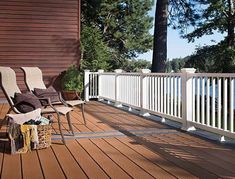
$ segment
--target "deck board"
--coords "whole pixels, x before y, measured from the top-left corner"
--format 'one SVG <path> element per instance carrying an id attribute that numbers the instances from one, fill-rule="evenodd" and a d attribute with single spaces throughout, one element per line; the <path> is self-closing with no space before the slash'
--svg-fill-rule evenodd
<path id="1" fill-rule="evenodd" d="M 227 170 L 233 173 L 234 176 L 235 174 L 234 167 L 235 163 L 235 159 L 233 160 L 228 156 L 224 155 L 222 158 L 221 156 L 219 162 L 214 159 L 219 155 L 216 156 L 213 154 L 218 152 L 211 152 L 215 150 L 217 151 L 220 150 L 224 150 L 221 148 L 209 148 L 202 145 L 197 145 L 193 144 L 190 140 L 186 139 L 182 141 L 182 137 L 178 135 L 174 135 L 176 136 L 170 136 L 173 140 L 178 141 L 178 144 L 182 143 L 182 144 L 187 146 L 186 149 L 188 151 L 199 157 L 206 159 L 211 165 L 216 165 L 222 168 L 225 168 L 222 170 Z"/>
<path id="2" fill-rule="evenodd" d="M 131 178 L 131 176 L 129 175 L 123 170 L 111 159 L 101 150 L 93 143 L 89 140 L 84 139 L 80 139 L 79 142 L 82 146 L 82 147 L 86 149 L 86 150 L 93 158 L 103 169 L 111 178 Z"/>
<path id="3" fill-rule="evenodd" d="M 132 161 L 126 156 L 124 155 L 117 149 L 108 143 L 107 144 L 106 140 L 100 139 L 92 139 L 91 141 L 96 145 L 105 153 L 114 161 L 124 170 L 130 175 L 135 178 L 143 178 L 147 179 L 150 178 L 154 178 L 149 173 Z"/>
<path id="4" fill-rule="evenodd" d="M 153 151 L 147 148 L 146 148 L 134 140 L 133 140 L 129 138 L 124 138 L 120 140 L 118 139 L 121 143 L 122 142 L 137 152 L 144 157 L 155 164 L 162 167 L 164 169 L 172 174 L 176 177 L 179 178 L 183 178 L 187 179 L 192 178 L 198 178 L 194 176 L 191 173 L 184 170 L 173 163 L 169 161 L 160 155 Z"/>
<path id="5" fill-rule="evenodd" d="M 235 178 L 235 173 L 234 169 L 235 161 L 235 149 L 230 147 L 194 136 L 157 122 L 145 119 L 114 107 L 98 102 L 93 101 L 85 104 L 85 113 L 87 125 L 84 125 L 82 115 L 79 108 L 75 108 L 71 115 L 72 125 L 76 134 L 75 137 L 71 136 L 68 124 L 65 118 L 61 116 L 62 125 L 62 129 L 66 139 L 66 145 L 62 145 L 61 138 L 59 134 L 58 123 L 54 114 L 53 133 L 53 142 L 52 147 L 24 154 L 9 155 L 9 145 L 4 137 L 7 129 L 6 121 L 2 121 L 8 109 L 8 105 L 0 104 L 0 130 L 1 134 L 0 149 L 0 158 L 1 178 L 20 178 L 25 179 L 34 177 L 39 179 L 44 178 L 109 178 L 182 178 L 186 179 L 197 178 Z"/>
<path id="6" fill-rule="evenodd" d="M 20 178 L 22 177 L 21 166 L 21 155 L 12 155 L 6 154 L 10 151 L 6 150 L 10 147 L 6 146 L 5 149 L 5 153 L 4 155 L 2 169 L 1 174 L 1 178 L 10 178 L 8 179 L 13 178 L 11 179 L 16 178 Z"/>
<path id="7" fill-rule="evenodd" d="M 136 152 L 127 146 L 122 144 L 120 141 L 113 139 L 105 139 L 107 142 L 117 149 L 123 154 L 127 157 L 132 161 L 137 164 L 142 168 L 153 176 L 157 178 L 167 178 L 171 179 L 176 177 L 173 176 L 162 168 L 158 166 L 153 163 L 148 161 L 147 159 L 140 155 Z"/>
<path id="8" fill-rule="evenodd" d="M 33 151 L 28 153 L 20 156 L 22 156 L 22 174 L 24 179 L 31 179 L 33 177 L 35 179 L 43 179 L 44 177 L 41 168 L 39 159 L 37 153 L 37 151 Z"/>
<path id="9" fill-rule="evenodd" d="M 66 177 L 75 179 L 79 178 L 80 179 L 87 178 L 86 174 L 83 171 L 79 165 L 73 157 L 70 152 L 66 147 L 67 146 L 61 145 L 53 145 L 52 148 L 60 164 L 60 165 L 64 172 L 66 176 Z"/>
<path id="10" fill-rule="evenodd" d="M 83 169 L 85 171 L 89 178 L 99 178 L 106 179 L 110 177 L 105 173 L 105 172 L 93 159 L 89 154 L 76 140 L 73 140 L 68 142 L 67 146 L 73 156 Z"/>
<path id="11" fill-rule="evenodd" d="M 202 170 L 207 170 L 207 171 L 215 174 L 219 176 L 225 177 L 228 173 L 229 176 L 235 176 L 235 173 L 232 172 L 226 169 L 219 166 L 218 164 L 219 162 L 214 160 L 213 163 L 210 162 L 207 155 L 203 155 L 203 153 L 200 148 L 199 150 L 201 150 L 199 152 L 195 152 L 192 148 L 168 136 L 161 135 L 153 138 L 151 138 L 154 142 L 155 140 L 155 138 L 162 138 L 160 139 L 164 141 L 169 145 L 173 145 L 174 147 L 174 149 L 170 149 L 175 155 L 188 161 L 189 161 L 194 164 L 199 166 L 204 169 Z"/>
<path id="12" fill-rule="evenodd" d="M 55 156 L 53 151 L 52 151 L 51 147 L 46 149 L 40 150 L 38 150 L 38 154 L 40 159 L 40 161 L 44 175 L 45 178 L 51 178 L 62 179 L 66 178 L 66 177 L 58 162 L 58 161 Z"/>

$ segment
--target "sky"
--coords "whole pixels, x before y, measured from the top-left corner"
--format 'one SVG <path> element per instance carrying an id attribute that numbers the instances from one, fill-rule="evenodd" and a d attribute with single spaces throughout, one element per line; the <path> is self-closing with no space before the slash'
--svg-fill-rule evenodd
<path id="1" fill-rule="evenodd" d="M 195 52 L 195 48 L 198 46 L 211 45 L 215 44 L 221 40 L 223 39 L 223 35 L 218 33 L 213 34 L 215 35 L 206 36 L 196 39 L 194 43 L 187 43 L 189 42 L 185 39 L 180 38 L 179 30 L 174 30 L 170 27 L 168 27 L 167 52 L 167 58 L 171 60 L 174 58 L 178 58 L 193 54 Z M 149 61 L 152 61 L 152 50 L 146 53 L 142 54 L 141 54 L 136 58 L 140 59 L 145 59 Z M 155 15 L 155 8 L 156 10 L 155 4 L 152 9 L 149 13 L 150 16 L 154 17 Z M 153 27 L 150 31 L 151 34 L 153 34 Z M 212 38 L 215 41 L 213 42 L 212 43 Z"/>

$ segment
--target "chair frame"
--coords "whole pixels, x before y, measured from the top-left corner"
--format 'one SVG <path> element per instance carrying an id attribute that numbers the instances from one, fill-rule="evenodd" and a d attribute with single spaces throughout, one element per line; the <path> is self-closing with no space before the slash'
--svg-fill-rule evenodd
<path id="1" fill-rule="evenodd" d="M 14 83 L 15 87 L 19 89 L 14 90 L 16 91 L 14 92 L 21 93 L 20 89 L 18 87 L 16 80 L 16 75 L 13 69 L 9 67 L 1 67 L 0 65 L 0 69 L 1 87 L 3 92 L 10 106 L 10 107 L 7 113 L 8 114 L 12 111 L 17 114 L 20 114 L 21 112 L 17 110 L 16 105 L 20 104 L 18 103 L 14 103 L 10 96 L 5 88 L 6 87 L 3 82 L 4 81 L 2 73 L 8 73 L 8 77 L 9 75 L 13 78 L 11 82 Z M 42 114 L 51 114 L 56 113 L 57 115 L 58 122 L 60 134 L 61 134 L 63 144 L 66 144 L 63 132 L 61 126 L 61 120 L 60 116 L 61 114 L 66 116 L 67 120 L 69 124 L 69 127 L 73 135 L 74 135 L 74 132 L 71 123 L 69 112 L 68 112 L 65 114 L 61 113 L 57 108 L 53 106 L 49 98 L 37 98 L 40 100 L 46 100 L 48 104 L 51 108 L 53 110 L 49 111 L 45 111 L 44 113 L 42 109 L 41 115 Z M 6 120 L 7 116 L 6 115 L 4 119 Z M 70 112 L 72 109 L 71 107 L 71 109 Z"/>
<path id="2" fill-rule="evenodd" d="M 43 75 L 41 69 L 37 67 L 21 67 L 22 72 L 23 70 L 24 76 L 24 80 L 28 90 L 32 92 L 33 92 L 34 88 L 39 88 L 46 89 L 46 85 L 44 83 L 43 79 Z M 83 102 L 76 105 L 73 105 L 69 104 L 69 101 L 64 100 L 62 96 L 61 92 L 57 92 L 60 100 L 60 103 L 51 103 L 54 105 L 58 105 L 62 104 L 66 106 L 73 107 L 79 105 L 81 105 L 81 110 L 84 123 L 86 126 L 86 121 L 84 111 L 85 111 L 84 107 L 85 103 L 85 101 L 81 100 L 80 96 L 76 93 L 76 95 L 79 101 L 81 101 Z M 33 84 L 31 79 L 30 81 L 30 77 L 31 77 L 37 75 L 37 81 L 39 85 L 37 86 L 35 82 Z"/>

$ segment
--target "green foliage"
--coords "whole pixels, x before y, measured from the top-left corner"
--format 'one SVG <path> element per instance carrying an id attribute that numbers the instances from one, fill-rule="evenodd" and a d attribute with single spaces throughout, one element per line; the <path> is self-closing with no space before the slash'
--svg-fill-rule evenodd
<path id="1" fill-rule="evenodd" d="M 198 71 L 203 72 L 230 72 L 234 71 L 234 42 L 235 14 L 235 10 L 234 8 L 235 4 L 235 0 L 188 0 L 190 1 L 182 0 L 170 0 L 170 17 L 169 21 L 173 28 L 181 30 L 182 37 L 187 38 L 189 42 L 194 42 L 195 39 L 201 37 L 205 35 L 211 35 L 216 31 L 223 34 L 227 33 L 224 40 L 220 43 L 216 45 L 210 46 L 206 46 L 198 48 L 196 52 L 186 63 L 186 67 L 195 67 Z M 188 33 L 189 29 L 188 27 L 193 27 L 192 31 Z"/>
<path id="2" fill-rule="evenodd" d="M 115 49 L 120 54 L 126 58 L 136 57 L 137 53 L 143 53 L 147 51 L 152 48 L 152 37 L 149 33 L 149 31 L 152 27 L 153 18 L 148 15 L 148 11 L 150 11 L 152 6 L 152 0 L 127 0 L 129 1 L 121 0 L 102 0 L 99 12 L 97 18 L 97 25 L 103 33 L 105 40 L 108 44 L 109 47 Z"/>
<path id="3" fill-rule="evenodd" d="M 207 73 L 217 72 L 220 73 L 234 73 L 235 71 L 235 48 L 233 47 L 227 47 L 225 43 L 219 43 L 221 44 L 210 46 L 198 47 L 196 51 L 193 55 L 185 57 L 186 58 L 177 58 L 167 62 L 166 65 L 166 72 L 179 72 L 183 68 L 194 68 L 198 71 L 196 72 Z"/>
<path id="4" fill-rule="evenodd" d="M 185 67 L 192 67 L 196 68 L 198 72 L 224 72 L 222 73 L 229 72 L 227 73 L 235 72 L 235 48 L 233 47 L 228 47 L 224 44 L 220 44 L 216 45 L 210 46 L 205 46 L 201 48 L 198 48 L 195 54 L 191 56 L 189 60 L 186 62 Z"/>
<path id="5" fill-rule="evenodd" d="M 123 71 L 132 72 L 138 72 L 142 69 L 150 69 L 151 67 L 151 63 L 149 61 L 141 59 L 136 60 L 132 59 L 133 60 L 126 60 L 124 65 L 123 65 L 121 69 L 125 70 Z"/>
<path id="6" fill-rule="evenodd" d="M 190 20 L 192 21 L 195 28 L 195 30 L 184 36 L 190 41 L 194 41 L 195 38 L 198 38 L 203 36 L 204 35 L 208 35 L 212 34 L 216 30 L 221 33 L 228 31 L 228 28 L 229 18 L 231 15 L 233 16 L 229 10 L 230 9 L 229 5 L 228 0 L 216 0 L 218 1 L 212 0 L 194 0 L 194 6 L 192 6 L 192 11 L 194 16 L 195 17 Z"/>
<path id="7" fill-rule="evenodd" d="M 152 4 L 153 4 L 152 0 L 100 0 L 96 1 L 88 0 L 82 0 L 82 24 L 90 24 L 95 27 L 99 30 L 102 36 L 102 41 L 108 46 L 108 50 L 110 55 L 110 63 L 112 69 L 124 63 L 123 60 L 127 59 L 131 59 L 132 57 L 136 57 L 138 53 L 144 53 L 152 48 L 152 35 L 148 32 L 152 27 L 153 18 L 148 15 L 148 11 L 151 10 Z"/>
<path id="8" fill-rule="evenodd" d="M 82 92 L 83 90 L 83 73 L 80 71 L 78 69 L 75 65 L 73 65 L 69 67 L 65 73 L 65 74 L 62 79 L 62 89 L 66 91 L 73 91 Z"/>
<path id="9" fill-rule="evenodd" d="M 83 24 L 81 34 L 81 48 L 82 54 L 81 65 L 81 69 L 83 70 L 88 69 L 92 71 L 96 71 L 99 69 L 103 69 L 108 70 L 109 68 L 109 58 L 110 56 L 109 49 L 103 40 L 102 35 L 99 30 L 96 27 Z"/>
<path id="10" fill-rule="evenodd" d="M 180 29 L 182 34 L 185 32 L 186 32 L 188 26 L 193 26 L 195 25 L 195 21 L 199 18 L 198 15 L 198 11 L 200 8 L 199 9 L 195 8 L 196 6 L 196 1 L 198 0 L 169 0 L 169 9 L 168 7 L 169 14 L 168 18 L 169 26 L 170 24 L 173 28 L 174 29 Z"/>
<path id="11" fill-rule="evenodd" d="M 166 72 L 173 72 L 177 73 L 180 72 L 181 69 L 184 68 L 185 64 L 190 57 L 191 56 L 188 56 L 184 58 L 177 58 L 170 60 L 172 61 L 167 61 L 166 66 Z"/>

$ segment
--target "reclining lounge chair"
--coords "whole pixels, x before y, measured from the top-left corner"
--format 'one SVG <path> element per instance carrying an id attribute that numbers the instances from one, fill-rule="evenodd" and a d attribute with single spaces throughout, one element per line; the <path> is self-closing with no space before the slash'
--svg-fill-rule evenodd
<path id="1" fill-rule="evenodd" d="M 35 88 L 44 89 L 46 89 L 46 87 L 43 81 L 43 77 L 42 72 L 38 67 L 21 67 L 24 73 L 24 77 L 25 83 L 28 89 L 28 90 L 33 92 Z M 86 122 L 84 112 L 84 107 L 85 101 L 79 99 L 77 100 L 72 100 L 66 101 L 62 98 L 61 93 L 59 93 L 60 101 L 55 103 L 52 102 L 53 105 L 59 104 L 63 104 L 67 105 L 71 107 L 78 106 L 80 105 L 81 107 L 82 114 L 85 126 L 86 124 Z"/>
<path id="2" fill-rule="evenodd" d="M 9 114 L 12 110 L 13 111 L 17 114 L 21 113 L 18 109 L 17 111 L 16 105 L 13 100 L 15 93 L 21 93 L 21 92 L 18 86 L 17 87 L 16 76 L 14 70 L 9 67 L 2 67 L 1 65 L 0 69 L 1 79 L 1 87 L 10 106 L 10 108 L 8 112 Z M 45 99 L 48 101 L 49 106 L 45 108 L 41 108 L 41 113 L 44 114 L 49 114 L 56 113 L 58 121 L 59 129 L 62 139 L 63 143 L 65 144 L 64 134 L 63 134 L 61 126 L 61 115 L 64 115 L 67 119 L 69 126 L 69 127 L 72 132 L 73 135 L 74 133 L 74 132 L 71 124 L 69 112 L 72 111 L 72 108 L 64 106 L 55 107 L 51 104 L 49 99 Z"/>

